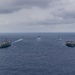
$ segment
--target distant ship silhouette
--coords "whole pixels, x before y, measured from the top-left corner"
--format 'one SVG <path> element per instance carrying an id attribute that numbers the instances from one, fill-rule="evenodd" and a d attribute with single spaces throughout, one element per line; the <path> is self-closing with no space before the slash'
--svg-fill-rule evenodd
<path id="1" fill-rule="evenodd" d="M 42 39 L 41 38 L 39 35 L 37 39 L 38 41 Z"/>

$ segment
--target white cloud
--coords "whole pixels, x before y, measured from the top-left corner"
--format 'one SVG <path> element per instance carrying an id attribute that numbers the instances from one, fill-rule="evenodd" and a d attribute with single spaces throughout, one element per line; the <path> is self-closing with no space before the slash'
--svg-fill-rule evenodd
<path id="1" fill-rule="evenodd" d="M 20 2 L 22 1 L 15 0 L 17 1 L 13 0 L 14 1 L 10 0 L 6 0 L 8 1 L 3 0 L 1 1 L 0 2 L 0 8 L 3 8 L 0 11 L 0 12 L 2 11 L 3 13 L 0 14 L 0 26 L 1 26 L 0 30 L 1 32 L 4 28 L 5 31 L 12 31 L 13 33 L 13 28 L 15 32 L 18 31 L 26 31 L 24 32 L 33 31 L 35 32 L 36 30 L 37 32 L 41 31 L 45 32 L 44 31 L 46 32 L 49 31 L 47 32 L 52 31 L 50 32 L 54 31 L 53 32 L 57 31 L 61 32 L 60 31 L 64 32 L 62 31 L 75 31 L 74 28 L 75 28 L 74 23 L 75 25 L 75 1 L 73 0 L 59 0 L 55 1 L 57 0 L 50 1 L 50 4 L 49 2 L 48 4 L 49 0 L 47 0 L 47 2 L 45 1 L 47 6 L 45 7 L 42 5 L 44 8 L 40 7 L 42 6 L 39 7 L 39 5 L 34 5 L 36 4 L 31 3 L 31 7 L 30 8 L 22 7 L 22 5 L 21 5 L 23 2 L 23 0 L 21 4 Z M 13 11 L 15 12 L 10 12 L 10 14 L 6 9 L 6 7 L 9 11 Z M 4 10 L 8 12 L 8 13 L 5 12 L 4 14 L 3 10 L 4 12 Z M 34 0 L 31 1 L 34 2 Z M 27 3 L 28 5 L 30 4 L 28 3 Z M 41 3 L 43 2 L 42 0 Z M 11 8 L 13 9 L 8 9 Z M 24 4 L 23 5 L 24 7 Z"/>

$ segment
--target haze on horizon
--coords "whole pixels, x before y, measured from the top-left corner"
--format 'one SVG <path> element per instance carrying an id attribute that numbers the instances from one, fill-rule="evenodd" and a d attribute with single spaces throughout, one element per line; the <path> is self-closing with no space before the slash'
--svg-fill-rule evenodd
<path id="1" fill-rule="evenodd" d="M 0 32 L 75 32 L 75 0 L 0 0 Z"/>

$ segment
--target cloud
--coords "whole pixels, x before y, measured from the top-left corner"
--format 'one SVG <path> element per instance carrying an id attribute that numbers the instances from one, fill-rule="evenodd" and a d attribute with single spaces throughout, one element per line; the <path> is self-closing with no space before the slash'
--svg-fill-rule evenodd
<path id="1" fill-rule="evenodd" d="M 19 9 L 28 8 L 32 8 L 30 7 L 35 6 L 43 8 L 47 7 L 48 3 L 52 1 L 53 0 L 0 0 L 0 11 L 1 15 L 3 13 L 11 13 L 17 11 L 21 10 Z"/>
<path id="2" fill-rule="evenodd" d="M 63 19 L 62 22 L 63 23 L 73 23 L 75 20 L 74 21 L 75 17 L 75 8 L 74 10 L 75 6 L 75 1 L 73 0 L 59 0 L 61 1 L 57 2 L 58 3 L 54 5 L 56 6 L 52 7 L 55 9 L 54 15 L 59 16 Z"/>
<path id="3" fill-rule="evenodd" d="M 13 28 L 15 28 L 15 32 L 17 30 L 19 31 L 17 28 L 21 28 L 20 32 L 22 30 L 28 28 L 35 31 L 37 30 L 38 31 L 46 31 L 53 30 L 58 31 L 59 28 L 61 29 L 59 31 L 61 31 L 62 27 L 66 32 L 66 28 L 68 32 L 70 30 L 70 32 L 73 27 L 74 29 L 75 19 L 75 1 L 73 0 L 9 0 L 5 1 L 7 0 L 3 0 L 1 1 L 0 2 L 0 27 L 1 25 L 3 29 L 4 25 L 7 30 L 6 26 L 7 28 L 8 26 L 8 29 L 12 27 Z M 49 28 L 45 28 L 46 25 Z M 69 29 L 67 29 L 68 27 Z"/>

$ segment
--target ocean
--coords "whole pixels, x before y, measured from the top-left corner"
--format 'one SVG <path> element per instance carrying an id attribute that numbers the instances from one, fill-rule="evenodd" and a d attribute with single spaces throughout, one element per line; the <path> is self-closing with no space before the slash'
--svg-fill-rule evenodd
<path id="1" fill-rule="evenodd" d="M 75 41 L 75 33 L 0 33 L 0 42 L 4 41 L 5 39 L 6 38 L 11 41 L 12 41 L 12 42 L 17 40 L 21 38 L 23 38 L 23 40 L 19 42 L 17 42 L 11 45 L 10 47 L 6 48 L 0 49 L 0 75 L 75 75 L 75 47 L 71 48 L 72 47 L 67 47 L 64 43 L 69 40 Z M 58 38 L 58 37 L 61 39 L 60 41 Z M 41 37 L 38 37 L 39 36 Z"/>

